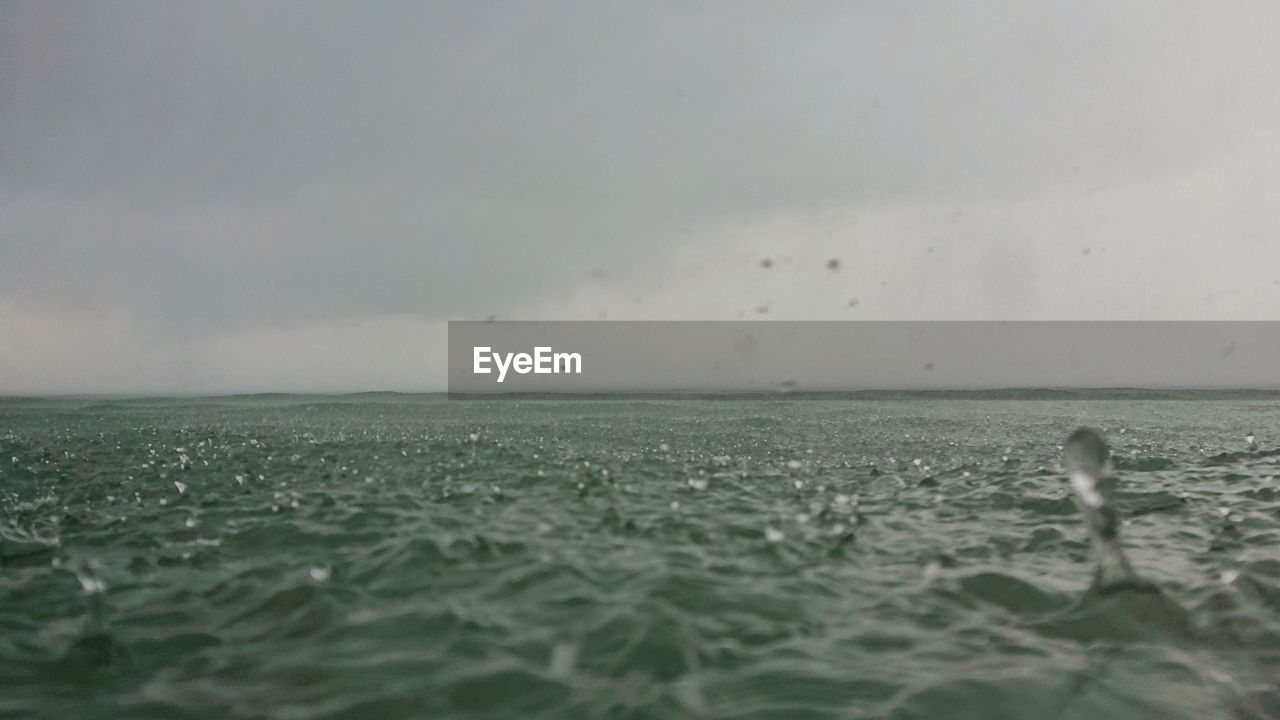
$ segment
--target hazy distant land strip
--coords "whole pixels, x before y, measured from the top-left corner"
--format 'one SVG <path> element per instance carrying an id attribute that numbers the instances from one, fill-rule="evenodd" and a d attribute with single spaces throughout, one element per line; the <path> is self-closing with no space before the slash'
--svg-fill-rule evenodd
<path id="1" fill-rule="evenodd" d="M 1158 389 L 1136 388 L 994 388 L 990 389 L 973 389 L 824 391 L 786 390 L 750 392 L 710 392 L 688 391 L 652 392 L 543 392 L 478 393 L 452 392 L 444 395 L 452 400 L 512 399 L 517 400 L 555 400 L 566 399 L 593 400 L 616 399 L 621 396 L 635 400 L 757 400 L 761 399 L 835 401 L 937 400 L 1072 401 L 1138 400 L 1176 401 L 1217 400 L 1227 401 L 1280 399 L 1280 388 L 1178 388 Z"/>
<path id="2" fill-rule="evenodd" d="M 621 398 L 638 401 L 699 400 L 749 401 L 765 399 L 831 401 L 962 400 L 1090 401 L 1125 400 L 1158 401 L 1217 401 L 1280 400 L 1280 388 L 993 388 L 987 389 L 889 390 L 822 391 L 806 390 L 786 390 L 746 392 L 700 392 L 694 391 L 603 393 L 524 392 L 490 393 L 441 392 L 411 393 L 387 391 L 305 394 L 279 393 L 258 393 L 215 395 L 78 395 L 0 396 L 0 406 L 80 409 L 88 407 L 167 407 L 224 405 L 233 406 L 277 406 L 282 407 L 363 404 L 407 405 L 437 403 L 449 400 L 496 400 L 551 401 L 567 399 L 582 400 L 616 400 Z"/>

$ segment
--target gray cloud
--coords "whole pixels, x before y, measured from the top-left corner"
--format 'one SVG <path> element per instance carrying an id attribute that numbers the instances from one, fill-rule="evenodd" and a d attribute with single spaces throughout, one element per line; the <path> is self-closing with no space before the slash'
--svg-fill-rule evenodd
<path id="1" fill-rule="evenodd" d="M 810 218 L 919 207 L 934 215 L 1123 187 L 1202 172 L 1280 124 L 1273 36 L 1280 10 L 1270 2 L 1206 5 L 1101 1 L 937 3 L 158 3 L 136 2 L 8 3 L 0 6 L 0 298 L 27 318 L 113 308 L 146 346 L 199 346 L 213 338 L 405 317 L 427 324 L 458 317 L 520 316 L 542 306 L 590 317 L 616 308 L 568 301 L 602 284 L 640 296 L 695 282 L 671 265 L 694 245 L 712 249 L 779 216 Z M 1077 252 L 1107 215 L 1079 218 L 1020 212 L 1019 226 L 997 243 L 959 231 L 926 241 L 958 248 L 977 240 L 996 252 L 982 273 L 999 281 L 964 308 L 983 318 L 1016 312 L 1027 293 L 1016 286 L 1050 270 L 1055 247 Z M 906 258 L 900 243 L 858 237 L 846 275 L 888 273 Z M 925 273 L 907 306 L 932 307 L 929 294 L 947 270 Z M 747 249 L 726 244 L 725 262 L 756 270 Z M 779 237 L 773 256 L 797 252 L 809 238 Z M 683 289 L 689 318 L 714 304 Z M 250 368 L 246 377 L 222 374 L 219 387 L 258 383 Z M 39 386 L 78 388 L 75 376 Z M 826 233 L 848 233 L 849 225 L 827 223 Z M 1221 212 L 1229 197 L 1205 199 Z"/>

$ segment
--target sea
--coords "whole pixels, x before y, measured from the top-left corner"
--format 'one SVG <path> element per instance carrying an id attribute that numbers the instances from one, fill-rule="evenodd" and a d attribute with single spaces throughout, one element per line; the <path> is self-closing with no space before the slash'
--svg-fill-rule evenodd
<path id="1" fill-rule="evenodd" d="M 0 718 L 982 718 L 1280 718 L 1280 400 L 1273 396 L 1106 396 L 811 396 L 527 398 L 451 399 L 442 395 L 271 395 L 201 398 L 12 398 L 0 400 Z M 1097 427 L 1111 444 L 1121 543 L 1146 589 L 1119 597 L 1089 593 L 1094 571 L 1087 533 L 1062 466 L 1062 443 L 1079 426 Z M 1194 632 L 1172 633 L 1151 622 L 1160 599 L 1186 614 Z"/>

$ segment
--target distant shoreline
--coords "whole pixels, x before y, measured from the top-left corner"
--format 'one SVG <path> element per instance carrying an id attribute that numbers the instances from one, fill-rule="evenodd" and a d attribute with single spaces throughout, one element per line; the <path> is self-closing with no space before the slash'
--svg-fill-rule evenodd
<path id="1" fill-rule="evenodd" d="M 253 402 L 272 401 L 331 402 L 443 400 L 459 401 L 544 400 L 871 400 L 1196 400 L 1280 399 L 1280 388 L 991 388 L 987 389 L 900 389 L 725 391 L 640 391 L 555 393 L 541 392 L 475 393 L 372 391 L 340 393 L 277 392 L 179 395 L 147 394 L 78 394 L 0 395 L 0 404 L 81 402 L 96 403 L 124 403 Z"/>

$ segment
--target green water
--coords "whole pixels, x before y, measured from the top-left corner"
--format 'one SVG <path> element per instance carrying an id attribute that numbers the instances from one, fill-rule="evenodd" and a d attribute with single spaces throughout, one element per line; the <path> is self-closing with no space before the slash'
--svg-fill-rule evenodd
<path id="1" fill-rule="evenodd" d="M 1155 718 L 1280 717 L 1280 454 L 1280 402 L 1265 399 L 1216 401 L 745 400 L 449 401 L 436 397 L 373 396 L 360 398 L 273 397 L 191 401 L 0 401 L 0 717 L 151 718 L 684 718 Z M 1151 614 L 1141 593 L 1080 609 L 1092 573 L 1086 535 L 1061 474 L 1058 443 L 1081 422 L 1103 429 L 1117 459 L 1123 542 L 1135 568 L 1191 614 L 1195 637 L 1167 636 L 1129 619 Z"/>

